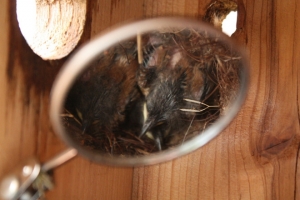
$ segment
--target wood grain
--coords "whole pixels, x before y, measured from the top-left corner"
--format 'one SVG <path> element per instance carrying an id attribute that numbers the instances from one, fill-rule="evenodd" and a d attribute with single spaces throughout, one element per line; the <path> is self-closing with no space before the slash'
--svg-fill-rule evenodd
<path id="1" fill-rule="evenodd" d="M 5 145 L 3 144 L 7 144 L 5 140 L 7 138 L 6 129 L 6 119 L 5 115 L 6 105 L 6 100 L 7 80 L 5 70 L 7 66 L 9 51 L 8 52 L 9 42 L 9 30 L 8 15 L 9 11 L 8 6 L 8 1 L 1 1 L 0 4 L 0 10 L 1 8 L 0 17 L 0 26 L 2 27 L 3 31 L 1 31 L 0 36 L 0 42 L 2 47 L 0 49 L 0 86 L 1 84 L 0 94 L 1 98 L 0 99 L 0 133 L 0 146 L 1 144 L 0 158 L 1 162 L 0 167 L 0 171 L 1 175 L 3 174 L 5 167 L 9 162 L 9 155 L 10 154 L 4 153 L 10 149 L 10 145 Z"/>
<path id="2" fill-rule="evenodd" d="M 1 2 L 0 11 L 1 9 L 1 26 L 3 30 L 0 32 L 1 46 L 1 66 L 0 70 L 1 80 L 1 87 L 0 138 L 0 178 L 20 162 L 32 156 L 38 157 L 42 163 L 61 151 L 66 148 L 59 139 L 53 132 L 49 119 L 49 97 L 52 84 L 55 77 L 61 66 L 66 59 L 51 61 L 44 61 L 31 50 L 22 36 L 16 18 L 16 2 L 6 0 Z M 98 165 L 94 164 L 87 160 L 82 158 L 77 158 L 62 167 L 58 168 L 54 173 L 54 178 L 56 185 L 55 189 L 47 194 L 47 199 L 97 199 L 101 197 L 105 199 L 130 199 L 132 189 L 132 168 L 117 168 Z M 97 27 L 91 34 L 93 13 L 96 12 L 97 4 L 90 0 L 88 7 L 90 11 L 87 15 L 87 20 L 85 28 L 80 44 L 85 42 L 99 31 L 112 25 L 118 22 L 118 20 L 113 21 L 109 19 L 107 24 Z M 113 8 L 109 16 L 116 16 L 121 9 L 119 6 L 118 9 Z"/>
<path id="3" fill-rule="evenodd" d="M 157 165 L 134 168 L 118 168 L 94 164 L 84 158 L 78 157 L 55 170 L 54 175 L 56 186 L 54 190 L 47 193 L 47 199 L 244 199 L 300 199 L 299 113 L 300 99 L 300 60 L 299 56 L 300 48 L 300 12 L 300 4 L 298 0 L 282 1 L 243 1 L 239 0 L 245 7 L 244 23 L 239 23 L 239 28 L 243 31 L 235 38 L 244 45 L 249 54 L 251 82 L 247 99 L 237 117 L 226 130 L 206 146 L 184 157 Z M 53 80 L 65 59 L 50 62 L 43 60 L 33 53 L 21 35 L 16 18 L 15 9 L 15 1 L 4 0 L 0 2 L 0 44 L 0 123 L 0 178 L 22 160 L 34 155 L 44 162 L 66 147 L 53 132 L 49 119 L 49 95 Z M 86 22 L 80 45 L 105 29 L 122 22 L 148 17 L 180 15 L 200 19 L 211 1 L 185 0 L 123 0 L 94 1 L 88 0 Z"/>
<path id="4" fill-rule="evenodd" d="M 299 39 L 298 41 L 300 19 L 297 10 L 300 2 L 296 1 L 283 2 L 279 1 L 244 1 L 246 14 L 245 19 L 245 27 L 242 27 L 246 34 L 240 41 L 244 41 L 248 52 L 249 52 L 251 80 L 248 97 L 238 116 L 224 132 L 216 139 L 197 151 L 180 159 L 154 166 L 135 168 L 133 183 L 133 199 L 292 199 L 299 198 L 299 168 L 298 164 L 299 138 L 299 55 Z M 170 14 L 169 10 L 158 12 L 151 12 L 150 17 L 158 15 Z M 153 5 L 160 4 L 156 7 L 163 7 L 165 1 L 151 1 Z M 182 15 L 182 11 L 172 10 L 172 14 Z"/>
<path id="5" fill-rule="evenodd" d="M 86 0 L 79 0 L 59 1 L 54 0 L 50 1 L 18 1 L 17 6 L 17 17 L 21 31 L 28 44 L 35 53 L 45 60 L 61 59 L 70 53 L 76 46 L 81 37 L 86 19 Z"/>

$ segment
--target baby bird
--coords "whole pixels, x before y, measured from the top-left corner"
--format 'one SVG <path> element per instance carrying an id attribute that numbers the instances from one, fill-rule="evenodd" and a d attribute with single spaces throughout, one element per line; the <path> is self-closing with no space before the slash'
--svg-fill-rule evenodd
<path id="1" fill-rule="evenodd" d="M 82 124 L 82 133 L 89 132 L 95 135 L 106 131 L 113 132 L 119 125 L 128 120 L 127 117 L 130 113 L 131 108 L 134 108 L 135 104 L 141 97 L 136 81 L 136 71 L 138 68 L 138 64 L 136 60 L 136 48 L 135 43 L 130 41 L 114 47 L 101 54 L 98 60 L 91 65 L 76 82 L 72 88 L 68 96 L 66 106 L 71 112 L 76 113 Z"/>
<path id="2" fill-rule="evenodd" d="M 142 136 L 149 132 L 151 133 L 159 150 L 166 148 L 166 146 L 178 144 L 179 141 L 183 141 L 186 136 L 186 131 L 195 119 L 197 111 L 201 109 L 202 105 L 189 100 L 199 101 L 201 100 L 204 88 L 204 79 L 202 71 L 190 65 L 182 50 L 174 45 L 168 46 L 159 42 L 154 45 L 150 44 L 144 48 L 151 50 L 144 51 L 147 53 L 144 58 L 144 63 L 139 69 L 138 84 L 146 99 L 146 118 L 140 136 Z"/>

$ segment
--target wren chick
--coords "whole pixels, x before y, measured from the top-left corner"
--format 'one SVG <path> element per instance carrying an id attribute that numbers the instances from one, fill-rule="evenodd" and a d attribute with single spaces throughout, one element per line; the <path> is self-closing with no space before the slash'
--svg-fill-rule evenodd
<path id="1" fill-rule="evenodd" d="M 135 103 L 136 101 L 140 102 L 141 95 L 136 82 L 136 71 L 138 68 L 138 64 L 136 60 L 136 47 L 135 43 L 129 41 L 109 49 L 101 55 L 98 60 L 91 65 L 76 82 L 72 88 L 68 96 L 66 106 L 71 112 L 76 114 L 81 121 L 83 133 L 87 132 L 92 135 L 98 136 L 102 132 L 112 132 L 119 128 L 121 123 L 133 121 L 126 118 L 131 115 L 130 110 L 136 106 Z M 139 123 L 135 122 L 137 127 Z"/>
<path id="2" fill-rule="evenodd" d="M 175 145 L 184 140 L 188 133 L 186 133 L 192 123 L 196 124 L 197 112 L 188 112 L 181 110 L 197 110 L 201 109 L 201 105 L 185 100 L 188 99 L 196 101 L 201 100 L 204 89 L 204 79 L 202 71 L 197 68 L 192 67 L 181 49 L 175 46 L 167 46 L 164 44 L 156 44 L 146 59 L 143 66 L 140 66 L 138 84 L 146 98 L 146 102 L 147 118 L 144 124 L 140 135 L 142 136 L 149 132 L 151 133 L 159 150 L 164 149 L 171 145 Z M 192 126 L 198 128 L 202 122 Z"/>

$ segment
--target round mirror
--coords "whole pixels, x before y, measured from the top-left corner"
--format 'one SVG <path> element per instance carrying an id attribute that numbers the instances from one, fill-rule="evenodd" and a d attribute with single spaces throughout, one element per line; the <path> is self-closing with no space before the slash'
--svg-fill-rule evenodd
<path id="1" fill-rule="evenodd" d="M 207 143 L 219 134 L 232 120 L 239 110 L 246 95 L 248 74 L 246 58 L 243 50 L 233 43 L 230 38 L 205 23 L 179 18 L 159 18 L 139 21 L 114 28 L 89 42 L 73 55 L 61 70 L 54 84 L 51 97 L 51 118 L 54 129 L 67 145 L 76 148 L 80 154 L 94 161 L 106 164 L 126 166 L 154 164 L 176 158 L 193 151 Z"/>

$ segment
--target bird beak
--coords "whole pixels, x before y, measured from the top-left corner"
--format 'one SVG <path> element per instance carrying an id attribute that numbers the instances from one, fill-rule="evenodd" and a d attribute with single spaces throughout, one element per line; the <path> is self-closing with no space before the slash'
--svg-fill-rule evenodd
<path id="1" fill-rule="evenodd" d="M 147 133 L 153 126 L 154 122 L 154 120 L 151 120 L 147 119 L 142 128 L 141 134 L 138 136 L 141 137 Z"/>
<path id="2" fill-rule="evenodd" d="M 89 125 L 88 121 L 84 120 L 82 123 L 82 133 L 80 134 L 84 135 L 86 130 Z"/>

